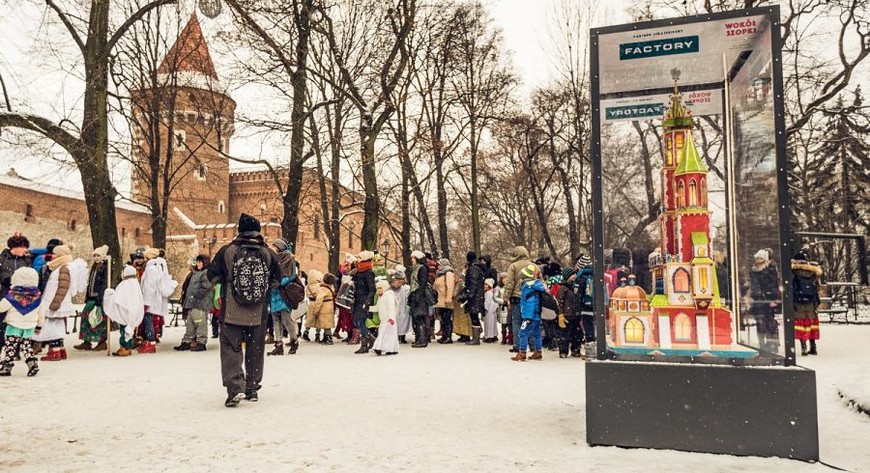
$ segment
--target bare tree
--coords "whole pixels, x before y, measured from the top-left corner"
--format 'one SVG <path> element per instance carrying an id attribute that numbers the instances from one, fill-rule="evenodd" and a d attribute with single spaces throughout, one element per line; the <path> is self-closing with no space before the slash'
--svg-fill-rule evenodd
<path id="1" fill-rule="evenodd" d="M 110 0 L 92 0 L 86 12 L 65 10 L 53 0 L 46 0 L 47 8 L 53 11 L 68 32 L 69 38 L 78 48 L 84 65 L 85 89 L 81 104 L 83 111 L 81 125 L 76 129 L 49 118 L 28 113 L 0 112 L 0 129 L 7 127 L 23 128 L 43 135 L 66 150 L 80 171 L 93 243 L 95 247 L 107 244 L 116 266 L 116 274 L 120 274 L 121 265 L 120 250 L 114 203 L 118 193 L 112 182 L 108 164 L 108 112 L 109 62 L 114 48 L 131 26 L 142 19 L 147 13 L 164 5 L 175 3 L 175 0 L 155 0 L 144 3 L 110 32 Z"/>

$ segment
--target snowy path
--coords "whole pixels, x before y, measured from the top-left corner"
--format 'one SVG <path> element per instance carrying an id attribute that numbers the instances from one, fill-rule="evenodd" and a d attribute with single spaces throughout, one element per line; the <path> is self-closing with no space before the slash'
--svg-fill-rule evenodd
<path id="1" fill-rule="evenodd" d="M 169 328 L 158 355 L 135 355 L 124 360 L 95 353 L 73 353 L 66 362 L 44 363 L 37 378 L 24 378 L 23 365 L 17 365 L 13 377 L 0 380 L 0 472 L 65 471 L 75 472 L 158 471 L 210 472 L 215 471 L 275 472 L 306 471 L 464 471 L 633 472 L 667 471 L 716 472 L 758 471 L 795 473 L 833 471 L 824 466 L 785 460 L 590 446 L 585 445 L 584 382 L 581 360 L 561 360 L 550 351 L 542 362 L 513 363 L 503 345 L 474 347 L 433 345 L 420 351 L 407 348 L 397 357 L 352 355 L 353 349 L 343 345 L 324 347 L 304 342 L 297 356 L 268 357 L 260 403 L 225 409 L 215 342 L 206 353 L 175 353 L 169 348 L 179 342 L 183 328 Z M 823 326 L 819 357 L 799 359 L 818 372 L 822 460 L 850 471 L 870 471 L 870 453 L 865 448 L 870 435 L 870 418 L 847 408 L 836 393 L 844 389 L 869 399 L 870 326 Z"/>

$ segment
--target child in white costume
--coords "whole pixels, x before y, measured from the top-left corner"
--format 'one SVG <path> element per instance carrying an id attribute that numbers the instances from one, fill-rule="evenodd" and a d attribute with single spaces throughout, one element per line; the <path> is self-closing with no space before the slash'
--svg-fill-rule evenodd
<path id="1" fill-rule="evenodd" d="M 117 356 L 129 356 L 132 352 L 135 331 L 144 318 L 144 301 L 136 269 L 132 266 L 126 265 L 122 273 L 122 280 L 115 289 L 105 289 L 103 308 L 108 317 L 119 324 L 121 336 L 120 343 L 121 347 L 112 355 Z"/>
<path id="2" fill-rule="evenodd" d="M 382 280 L 376 283 L 379 296 L 377 306 L 377 310 L 380 321 L 377 338 L 372 346 L 373 350 L 378 356 L 383 355 L 393 355 L 398 354 L 399 345 L 397 320 L 399 313 L 398 295 L 404 281 L 394 277 L 389 282 Z"/>

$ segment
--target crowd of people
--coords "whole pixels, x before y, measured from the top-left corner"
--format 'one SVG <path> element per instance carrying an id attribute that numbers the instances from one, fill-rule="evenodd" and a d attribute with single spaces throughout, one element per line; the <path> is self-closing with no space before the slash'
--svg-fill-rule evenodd
<path id="1" fill-rule="evenodd" d="M 384 258 L 372 250 L 346 256 L 336 275 L 300 266 L 289 243 L 281 238 L 266 244 L 257 219 L 244 213 L 239 220 L 237 237 L 213 256 L 199 255 L 189 261 L 190 271 L 180 287 L 185 333 L 175 351 L 206 351 L 210 337 L 219 339 L 223 383 L 227 390 L 227 407 L 234 407 L 242 400 L 257 401 L 267 346 L 273 346 L 268 356 L 298 353 L 301 340 L 327 345 L 344 344 L 358 347 L 355 354 L 397 355 L 402 345 L 424 350 L 430 343 L 475 345 L 498 343 L 509 346 L 513 361 L 542 360 L 545 347 L 558 353 L 560 358 L 585 358 L 593 349 L 595 339 L 592 259 L 581 254 L 565 267 L 547 257 L 532 260 L 526 247 L 516 246 L 510 253 L 510 264 L 501 272 L 494 267 L 492 256 L 468 252 L 460 269 L 449 260 L 419 251 L 410 253 L 410 268 L 399 264 L 388 267 Z M 76 312 L 72 297 L 84 293 L 77 350 L 107 350 L 107 333 L 116 325 L 120 332 L 120 347 L 112 354 L 119 357 L 156 352 L 178 283 L 171 277 L 163 249 L 141 247 L 130 255 L 116 287 L 112 288 L 107 245 L 94 250 L 89 263 L 73 257 L 71 249 L 59 239 L 51 239 L 45 248 L 31 249 L 26 236 L 15 233 L 0 256 L 0 317 L 0 345 L 3 349 L 0 376 L 10 376 L 15 361 L 24 359 L 30 377 L 38 374 L 37 354 L 48 349 L 40 361 L 60 361 L 68 359 L 64 343 L 69 318 Z M 795 276 L 796 333 L 804 354 L 817 354 L 819 292 L 808 293 L 818 285 L 821 271 L 800 253 L 792 264 Z M 779 343 L 774 315 L 779 280 L 770 262 L 770 252 L 760 251 L 750 275 L 751 308 L 762 343 Z M 609 293 L 623 281 L 618 269 L 608 265 L 604 280 Z"/>

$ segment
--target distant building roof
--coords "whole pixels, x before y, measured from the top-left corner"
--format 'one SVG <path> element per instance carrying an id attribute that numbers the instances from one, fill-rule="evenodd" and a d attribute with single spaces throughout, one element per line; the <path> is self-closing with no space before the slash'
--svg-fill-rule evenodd
<path id="1" fill-rule="evenodd" d="M 195 12 L 179 34 L 176 41 L 172 46 L 158 69 L 158 74 L 181 73 L 187 72 L 202 74 L 216 80 L 218 77 L 199 23 Z"/>
<path id="2" fill-rule="evenodd" d="M 63 188 L 35 181 L 18 176 L 17 173 L 8 172 L 0 176 L 0 185 L 4 185 L 28 190 L 54 196 L 77 200 L 84 202 L 84 193 L 77 191 Z M 147 206 L 135 202 L 124 200 L 116 200 L 114 207 L 138 213 L 151 214 Z"/>

